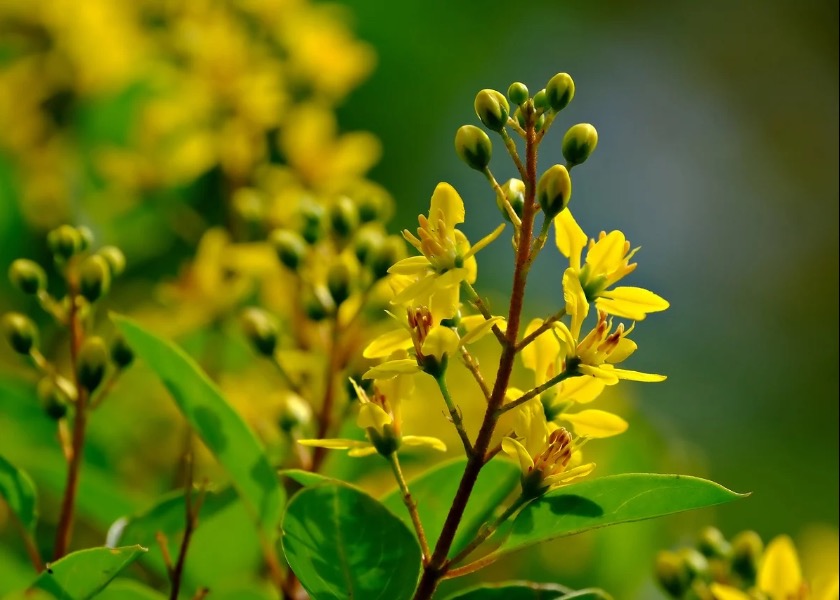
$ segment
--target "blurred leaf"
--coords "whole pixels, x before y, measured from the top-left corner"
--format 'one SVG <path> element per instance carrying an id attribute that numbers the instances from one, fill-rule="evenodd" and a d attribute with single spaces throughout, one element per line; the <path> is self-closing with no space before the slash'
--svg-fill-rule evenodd
<path id="1" fill-rule="evenodd" d="M 500 504 L 519 483 L 519 470 L 513 463 L 502 460 L 493 460 L 483 468 L 475 485 L 450 552 L 450 556 L 456 554 L 474 538 L 479 529 L 489 518 Z M 415 502 L 430 546 L 435 547 L 460 482 L 466 463 L 464 458 L 440 465 L 408 483 L 408 487 Z M 382 503 L 402 520 L 413 532 L 411 520 L 398 488 L 382 498 Z"/>
<path id="2" fill-rule="evenodd" d="M 624 474 L 594 479 L 561 487 L 528 504 L 515 518 L 510 535 L 496 552 L 502 554 L 560 537 L 611 525 L 648 519 L 678 512 L 720 504 L 747 496 L 731 491 L 711 481 L 689 476 L 653 474 Z"/>
<path id="3" fill-rule="evenodd" d="M 21 523 L 30 533 L 34 531 L 37 521 L 37 513 L 36 492 L 34 484 L 30 477 L 24 472 L 18 469 L 0 455 L 0 493 Z"/>
<path id="4" fill-rule="evenodd" d="M 150 333 L 134 322 L 123 317 L 115 317 L 114 321 L 138 357 L 142 358 L 161 379 L 185 417 L 229 474 L 244 503 L 263 531 L 271 538 L 280 518 L 285 498 L 277 477 L 256 437 L 241 417 L 224 398 L 215 384 L 209 380 L 196 363 L 177 346 Z"/>
<path id="5" fill-rule="evenodd" d="M 30 587 L 30 589 L 44 591 L 62 600 L 84 600 L 94 597 L 102 590 L 124 569 L 140 557 L 147 550 L 141 546 L 131 546 L 114 549 L 106 548 L 93 548 L 72 553 L 49 565 L 47 570 L 40 575 Z"/>
<path id="6" fill-rule="evenodd" d="M 166 600 L 167 596 L 155 590 L 140 583 L 126 579 L 115 579 L 110 585 L 96 596 L 96 600 Z"/>
<path id="7" fill-rule="evenodd" d="M 447 598 L 447 600 L 554 600 L 560 598 L 566 600 L 576 599 L 585 600 L 611 600 L 611 596 L 602 590 L 592 588 L 581 590 L 574 590 L 557 584 L 537 583 L 522 581 L 513 581 L 494 584 L 483 584 L 455 594 Z"/>
<path id="8" fill-rule="evenodd" d="M 358 490 L 344 485 L 324 484 L 302 490 L 289 501 L 282 525 L 282 545 L 288 564 L 313 598 L 363 598 L 367 600 L 398 600 L 411 597 L 416 585 L 421 565 L 421 552 L 413 533 L 378 501 Z"/>
<path id="9" fill-rule="evenodd" d="M 278 472 L 279 475 L 284 476 L 294 481 L 302 486 L 307 487 L 323 483 L 337 482 L 337 480 L 331 478 L 320 474 L 300 469 L 286 469 Z"/>

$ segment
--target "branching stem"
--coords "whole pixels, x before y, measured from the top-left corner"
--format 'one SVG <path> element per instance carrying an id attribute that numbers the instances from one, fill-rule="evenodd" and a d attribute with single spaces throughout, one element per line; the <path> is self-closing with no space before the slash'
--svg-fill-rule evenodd
<path id="1" fill-rule="evenodd" d="M 431 554 L 416 504 L 411 494 L 402 472 L 397 453 L 393 452 L 388 458 L 391 467 L 402 494 L 403 501 L 409 513 L 420 544 L 424 566 L 429 561 Z"/>

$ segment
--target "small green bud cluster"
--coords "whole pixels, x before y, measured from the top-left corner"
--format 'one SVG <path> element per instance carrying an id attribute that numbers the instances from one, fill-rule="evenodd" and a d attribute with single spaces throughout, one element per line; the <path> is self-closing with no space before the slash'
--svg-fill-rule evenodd
<path id="1" fill-rule="evenodd" d="M 753 531 L 742 531 L 729 542 L 717 528 L 709 527 L 700 532 L 695 547 L 684 547 L 674 551 L 661 551 L 657 556 L 655 566 L 655 575 L 660 585 L 671 597 L 679 599 L 690 598 L 712 598 L 708 585 L 712 582 L 718 582 L 746 590 L 754 586 L 764 549 L 764 545 L 759 535 Z"/>

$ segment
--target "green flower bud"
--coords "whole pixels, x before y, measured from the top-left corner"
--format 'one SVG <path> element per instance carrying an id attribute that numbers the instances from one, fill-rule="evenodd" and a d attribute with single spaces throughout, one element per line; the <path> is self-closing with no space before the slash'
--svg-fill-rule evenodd
<path id="1" fill-rule="evenodd" d="M 94 391 L 101 383 L 104 378 L 109 358 L 109 354 L 108 349 L 103 339 L 97 336 L 90 336 L 84 340 L 78 354 L 77 365 L 77 375 L 79 384 L 90 392 Z"/>
<path id="2" fill-rule="evenodd" d="M 537 118 L 534 124 L 534 128 L 536 132 L 540 132 L 542 130 L 545 123 L 545 116 L 544 114 L 540 114 Z"/>
<path id="3" fill-rule="evenodd" d="M 375 249 L 381 246 L 384 241 L 384 235 L 377 227 L 369 226 L 359 230 L 354 237 L 353 244 L 354 253 L 359 262 L 363 264 L 367 262 L 368 258 Z"/>
<path id="4" fill-rule="evenodd" d="M 529 96 L 528 88 L 521 82 L 513 82 L 508 89 L 508 97 L 513 104 L 522 105 L 528 100 Z"/>
<path id="5" fill-rule="evenodd" d="M 309 404 L 296 395 L 288 395 L 281 409 L 278 423 L 281 429 L 286 432 L 290 432 L 299 427 L 308 425 L 312 417 L 312 411 Z"/>
<path id="6" fill-rule="evenodd" d="M 483 89 L 475 97 L 474 107 L 477 115 L 481 121 L 487 128 L 497 132 L 502 130 L 507 124 L 509 113 L 509 105 L 507 99 L 498 91 L 490 89 Z"/>
<path id="7" fill-rule="evenodd" d="M 340 305 L 350 296 L 352 284 L 353 276 L 350 266 L 344 260 L 339 260 L 330 266 L 327 276 L 327 287 L 336 305 Z"/>
<path id="8" fill-rule="evenodd" d="M 401 442 L 401 437 L 395 431 L 392 425 L 387 424 L 382 427 L 381 431 L 371 427 L 366 428 L 365 430 L 370 441 L 377 451 L 381 456 L 388 457 L 399 449 Z"/>
<path id="9" fill-rule="evenodd" d="M 546 90 L 542 89 L 534 95 L 533 101 L 535 109 L 544 111 L 550 108 L 548 101 Z"/>
<path id="10" fill-rule="evenodd" d="M 565 73 L 558 73 L 550 79 L 545 89 L 547 103 L 555 112 L 559 112 L 569 104 L 573 98 L 575 91 L 575 86 L 571 77 Z"/>
<path id="11" fill-rule="evenodd" d="M 310 290 L 304 294 L 303 301 L 303 308 L 307 317 L 314 322 L 318 322 L 323 320 L 332 314 L 335 304 L 327 289 L 322 288 L 317 290 Z"/>
<path id="12" fill-rule="evenodd" d="M 488 165 L 490 161 L 492 153 L 492 144 L 487 134 L 476 126 L 466 125 L 459 128 L 456 133 L 455 140 L 455 149 L 458 156 L 464 162 L 471 168 L 482 172 Z"/>
<path id="13" fill-rule="evenodd" d="M 46 275 L 42 267 L 33 261 L 26 259 L 16 259 L 11 265 L 9 269 L 9 279 L 14 286 L 24 293 L 32 295 L 36 294 L 46 287 Z"/>
<path id="14" fill-rule="evenodd" d="M 126 264 L 125 256 L 119 248 L 109 245 L 101 248 L 95 253 L 104 258 L 108 264 L 112 276 L 119 276 L 124 272 Z"/>
<path id="15" fill-rule="evenodd" d="M 709 564 L 707 558 L 697 550 L 689 547 L 681 548 L 677 552 L 686 568 L 693 578 L 697 577 L 701 577 L 707 574 L 709 569 Z"/>
<path id="16" fill-rule="evenodd" d="M 761 538 L 755 531 L 744 531 L 735 536 L 732 541 L 732 570 L 751 584 L 754 583 L 757 576 L 759 563 L 763 553 L 763 543 Z"/>
<path id="17" fill-rule="evenodd" d="M 85 242 L 81 233 L 75 228 L 69 225 L 62 225 L 48 233 L 47 238 L 47 243 L 50 250 L 57 259 L 65 260 L 82 250 Z"/>
<path id="18" fill-rule="evenodd" d="M 325 211 L 324 207 L 314 201 L 310 200 L 302 204 L 300 213 L 301 219 L 301 234 L 304 240 L 309 244 L 313 244 L 321 238 L 323 227 L 322 225 L 325 218 Z"/>
<path id="19" fill-rule="evenodd" d="M 573 166 L 585 162 L 597 146 L 598 136 L 596 129 L 590 124 L 583 123 L 572 126 L 565 134 L 562 143 L 562 152 L 565 159 Z"/>
<path id="20" fill-rule="evenodd" d="M 242 327 L 246 336 L 258 352 L 265 356 L 269 357 L 273 356 L 277 346 L 278 336 L 278 326 L 276 320 L 264 310 L 254 307 L 245 309 L 242 315 Z"/>
<path id="21" fill-rule="evenodd" d="M 276 229 L 269 235 L 269 240 L 276 252 L 281 263 L 288 268 L 295 271 L 303 261 L 307 251 L 306 241 L 298 234 L 290 230 Z"/>
<path id="22" fill-rule="evenodd" d="M 537 199 L 545 214 L 545 218 L 551 219 L 565 209 L 569 202 L 572 191 L 572 183 L 567 169 L 561 165 L 554 165 L 547 170 L 541 177 L 537 186 Z"/>
<path id="23" fill-rule="evenodd" d="M 655 575 L 662 588 L 674 598 L 681 598 L 689 588 L 691 584 L 691 575 L 686 568 L 682 559 L 675 553 L 668 551 L 660 551 L 656 557 L 655 566 Z"/>
<path id="24" fill-rule="evenodd" d="M 511 178 L 500 187 L 514 210 L 515 214 L 521 218 L 525 200 L 525 183 L 518 179 Z M 497 196 L 497 205 L 505 220 L 510 221 L 508 212 L 502 203 L 502 199 Z"/>
<path id="25" fill-rule="evenodd" d="M 23 355 L 28 355 L 32 349 L 37 347 L 38 341 L 38 329 L 32 320 L 28 317 L 20 313 L 12 312 L 4 315 L 2 321 L 2 330 L 5 338 L 14 351 Z"/>
<path id="26" fill-rule="evenodd" d="M 121 335 L 112 340 L 110 348 L 110 353 L 111 359 L 120 370 L 126 368 L 134 361 L 134 353 L 126 341 Z"/>
<path id="27" fill-rule="evenodd" d="M 89 302 L 94 302 L 100 298 L 109 291 L 111 276 L 111 268 L 109 262 L 102 256 L 97 254 L 86 257 L 79 267 L 79 290 L 82 296 L 86 298 Z"/>
<path id="28" fill-rule="evenodd" d="M 372 249 L 367 262 L 376 280 L 380 279 L 386 276 L 391 266 L 400 260 L 405 257 L 405 244 L 401 238 L 394 236 L 388 236 L 379 247 Z"/>
<path id="29" fill-rule="evenodd" d="M 330 212 L 330 220 L 333 231 L 340 237 L 348 237 L 355 231 L 359 224 L 359 214 L 356 206 L 350 198 L 342 195 L 332 206 Z"/>
<path id="30" fill-rule="evenodd" d="M 39 398 L 41 406 L 48 417 L 54 420 L 58 420 L 66 416 L 67 412 L 67 406 L 70 400 L 68 394 L 50 377 L 44 377 L 39 382 L 37 386 L 37 394 Z"/>
<path id="31" fill-rule="evenodd" d="M 94 235 L 90 228 L 86 226 L 80 226 L 76 228 L 81 240 L 79 251 L 83 251 L 87 250 L 93 245 L 94 239 Z"/>
<path id="32" fill-rule="evenodd" d="M 698 539 L 697 547 L 703 555 L 709 558 L 728 558 L 731 554 L 731 546 L 720 531 L 713 527 L 708 527 L 702 530 Z"/>

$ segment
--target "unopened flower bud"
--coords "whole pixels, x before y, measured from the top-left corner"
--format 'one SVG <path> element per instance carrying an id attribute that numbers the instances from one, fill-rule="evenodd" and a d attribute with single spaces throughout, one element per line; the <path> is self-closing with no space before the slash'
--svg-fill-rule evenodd
<path id="1" fill-rule="evenodd" d="M 390 214 L 392 201 L 386 191 L 372 184 L 365 185 L 361 192 L 353 195 L 353 197 L 356 201 L 356 208 L 358 213 L 359 221 L 363 223 L 379 220 L 387 220 Z"/>
<path id="2" fill-rule="evenodd" d="M 545 89 L 547 102 L 554 112 L 558 112 L 567 106 L 574 97 L 575 87 L 573 80 L 567 73 L 558 73 L 550 79 Z"/>
<path id="3" fill-rule="evenodd" d="M 367 263 L 376 280 L 384 278 L 391 266 L 400 260 L 405 257 L 405 244 L 402 239 L 396 236 L 388 236 L 377 248 L 373 248 L 369 255 Z"/>
<path id="4" fill-rule="evenodd" d="M 126 264 L 125 256 L 119 248 L 109 245 L 101 248 L 95 253 L 104 258 L 108 265 L 112 276 L 119 276 L 124 272 Z"/>
<path id="5" fill-rule="evenodd" d="M 490 89 L 483 89 L 475 97 L 474 107 L 477 115 L 481 121 L 487 128 L 497 132 L 502 130 L 507 124 L 509 113 L 509 105 L 507 99 L 498 91 Z"/>
<path id="6" fill-rule="evenodd" d="M 682 559 L 675 553 L 668 551 L 660 551 L 656 557 L 655 566 L 655 575 L 661 587 L 674 598 L 681 598 L 691 585 L 691 576 L 686 568 Z"/>
<path id="7" fill-rule="evenodd" d="M 303 260 L 306 254 L 307 248 L 305 240 L 297 233 L 291 230 L 277 229 L 269 235 L 269 241 L 274 248 L 281 263 L 288 268 L 292 270 L 296 270 Z"/>
<path id="8" fill-rule="evenodd" d="M 528 88 L 521 82 L 513 82 L 508 89 L 508 97 L 513 104 L 522 105 L 528 100 L 529 96 Z"/>
<path id="9" fill-rule="evenodd" d="M 26 259 L 17 259 L 11 265 L 9 269 L 9 278 L 12 284 L 21 291 L 26 294 L 34 295 L 46 287 L 46 275 L 42 267 L 33 261 Z"/>
<path id="10" fill-rule="evenodd" d="M 763 543 L 761 538 L 755 531 L 743 531 L 734 537 L 732 541 L 732 570 L 750 583 L 754 583 L 758 572 L 758 567 L 763 551 Z"/>
<path id="11" fill-rule="evenodd" d="M 372 226 L 361 228 L 354 237 L 353 244 L 354 253 L 359 262 L 364 264 L 373 251 L 384 243 L 384 235 L 380 230 Z"/>
<path id="12" fill-rule="evenodd" d="M 89 256 L 82 262 L 79 268 L 79 291 L 84 298 L 93 303 L 107 293 L 110 287 L 111 273 L 111 269 L 107 260 L 102 256 L 97 254 Z"/>
<path id="13" fill-rule="evenodd" d="M 243 330 L 246 336 L 258 352 L 269 357 L 273 356 L 276 349 L 278 337 L 278 326 L 276 320 L 264 310 L 252 307 L 245 310 L 242 316 L 242 324 Z"/>
<path id="14" fill-rule="evenodd" d="M 503 184 L 501 188 L 507 200 L 511 205 L 516 215 L 521 218 L 523 210 L 525 198 L 525 186 L 524 182 L 518 179 L 513 178 Z M 506 220 L 510 221 L 510 217 L 505 207 L 502 203 L 502 199 L 497 197 L 497 205 L 503 216 Z"/>
<path id="15" fill-rule="evenodd" d="M 548 102 L 547 94 L 545 89 L 542 89 L 535 94 L 533 98 L 534 107 L 538 110 L 547 110 L 550 106 Z"/>
<path id="16" fill-rule="evenodd" d="M 311 200 L 302 204 L 300 213 L 301 219 L 301 229 L 300 234 L 307 243 L 312 244 L 321 238 L 323 226 L 322 225 L 325 218 L 325 210 L 323 206 Z"/>
<path id="17" fill-rule="evenodd" d="M 570 165 L 577 165 L 585 162 L 597 146 L 598 136 L 596 129 L 590 124 L 582 123 L 573 126 L 568 130 L 564 136 L 562 143 L 562 151 L 564 158 L 568 161 Z"/>
<path id="18" fill-rule="evenodd" d="M 330 266 L 327 276 L 327 286 L 332 297 L 336 305 L 340 305 L 350 296 L 352 284 L 353 276 L 350 266 L 344 260 L 339 260 Z"/>
<path id="19" fill-rule="evenodd" d="M 47 243 L 50 250 L 57 259 L 65 260 L 82 250 L 85 242 L 81 233 L 75 228 L 69 225 L 62 225 L 48 233 L 47 238 Z"/>
<path id="20" fill-rule="evenodd" d="M 76 228 L 76 229 L 80 237 L 80 245 L 79 250 L 84 251 L 90 249 L 93 244 L 94 240 L 94 236 L 92 231 L 89 227 L 85 226 L 80 226 Z"/>
<path id="21" fill-rule="evenodd" d="M 330 221 L 333 231 L 340 237 L 345 238 L 351 235 L 359 225 L 359 216 L 357 208 L 351 199 L 343 195 L 333 204 L 330 210 Z"/>
<path id="22" fill-rule="evenodd" d="M 38 339 L 38 329 L 32 320 L 28 317 L 20 313 L 12 312 L 4 315 L 2 321 L 2 330 L 5 338 L 14 351 L 20 354 L 25 355 L 29 354 L 32 349 L 37 347 Z"/>
<path id="23" fill-rule="evenodd" d="M 731 556 L 731 546 L 720 531 L 713 527 L 706 527 L 700 534 L 697 545 L 700 552 L 708 558 L 725 558 Z"/>
<path id="24" fill-rule="evenodd" d="M 42 407 L 47 416 L 54 420 L 58 420 L 66 416 L 68 403 L 70 399 L 65 391 L 50 377 L 44 377 L 39 382 L 37 386 L 37 393 Z"/>
<path id="25" fill-rule="evenodd" d="M 77 375 L 79 384 L 90 392 L 94 391 L 101 383 L 104 378 L 109 358 L 109 353 L 106 345 L 103 339 L 97 336 L 90 336 L 84 340 L 78 354 L 77 365 Z"/>
<path id="26" fill-rule="evenodd" d="M 554 165 L 547 170 L 541 177 L 537 186 L 537 199 L 544 212 L 547 219 L 551 219 L 565 209 L 568 204 L 571 197 L 572 189 L 572 183 L 567 169 L 561 165 Z"/>
<path id="27" fill-rule="evenodd" d="M 297 395 L 288 395 L 281 409 L 278 424 L 283 431 L 289 432 L 299 427 L 308 425 L 311 420 L 312 412 L 309 404 L 304 401 Z"/>
<path id="28" fill-rule="evenodd" d="M 307 318 L 315 322 L 322 321 L 330 315 L 334 306 L 334 302 L 327 289 L 322 288 L 315 290 L 310 290 L 304 294 L 303 301 L 303 308 Z"/>
<path id="29" fill-rule="evenodd" d="M 458 156 L 470 167 L 479 171 L 483 171 L 489 164 L 492 154 L 492 144 L 486 133 L 477 127 L 472 125 L 466 125 L 459 128 L 456 133 L 455 140 L 455 149 Z"/>
<path id="30" fill-rule="evenodd" d="M 709 569 L 708 559 L 696 549 L 688 547 L 678 549 L 678 553 L 685 567 L 688 571 L 692 578 L 705 576 Z"/>
<path id="31" fill-rule="evenodd" d="M 545 116 L 544 114 L 540 114 L 535 121 L 534 126 L 534 128 L 535 132 L 539 132 L 542 130 L 545 123 Z"/>
<path id="32" fill-rule="evenodd" d="M 110 348 L 110 353 L 111 359 L 119 369 L 127 368 L 134 361 L 134 353 L 126 341 L 121 335 L 112 340 Z"/>

